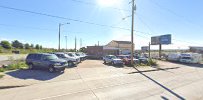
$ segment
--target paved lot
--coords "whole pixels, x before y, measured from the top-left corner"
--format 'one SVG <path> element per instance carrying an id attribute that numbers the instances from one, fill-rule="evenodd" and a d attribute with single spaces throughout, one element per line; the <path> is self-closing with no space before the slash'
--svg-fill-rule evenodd
<path id="1" fill-rule="evenodd" d="M 102 61 L 92 60 L 88 60 L 83 62 L 77 67 L 71 68 L 67 68 L 64 73 L 49 73 L 44 71 L 32 70 L 34 71 L 26 70 L 8 72 L 4 78 L 0 80 L 0 86 L 8 86 L 9 83 L 12 86 L 25 86 L 23 87 L 4 89 L 0 89 L 0 100 L 67 100 L 71 99 L 82 100 L 95 100 L 99 99 L 104 100 L 109 100 L 113 99 L 120 100 L 139 100 L 143 99 L 152 100 L 165 100 L 169 99 L 176 100 L 185 99 L 198 100 L 203 99 L 203 66 L 189 66 L 177 64 L 166 62 L 159 62 L 160 69 L 148 67 L 139 68 L 125 67 L 116 67 L 104 65 Z"/>

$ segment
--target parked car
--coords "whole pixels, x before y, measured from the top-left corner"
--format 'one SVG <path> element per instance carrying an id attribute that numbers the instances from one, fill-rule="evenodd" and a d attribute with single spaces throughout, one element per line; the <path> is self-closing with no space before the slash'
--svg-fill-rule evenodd
<path id="1" fill-rule="evenodd" d="M 127 55 L 118 55 L 117 58 L 122 59 L 125 65 L 127 65 L 131 64 L 131 56 Z M 134 58 L 133 57 L 133 61 L 135 64 L 140 62 L 139 61 L 139 60 Z"/>
<path id="2" fill-rule="evenodd" d="M 58 53 L 53 53 L 59 58 L 67 61 L 69 66 L 77 66 L 77 59 L 74 57 L 72 57 L 65 53 L 61 52 L 56 52 Z"/>
<path id="3" fill-rule="evenodd" d="M 79 52 L 75 53 L 75 55 L 81 58 L 79 59 L 82 61 L 83 61 L 87 58 L 86 57 L 83 53 Z"/>
<path id="4" fill-rule="evenodd" d="M 77 61 L 76 60 L 77 64 L 81 62 L 80 57 L 76 56 L 74 52 L 66 52 L 67 55 L 76 59 Z"/>
<path id="5" fill-rule="evenodd" d="M 26 58 L 26 63 L 29 67 L 29 69 L 39 68 L 42 69 L 48 69 L 48 71 L 52 73 L 52 72 L 59 71 L 64 71 L 66 66 L 68 66 L 68 65 L 67 61 L 63 60 L 64 59 L 59 59 L 56 55 L 52 54 L 44 53 L 32 53 L 34 54 L 29 54 Z"/>
<path id="6" fill-rule="evenodd" d="M 104 57 L 103 58 L 104 64 L 111 63 L 109 64 L 116 65 L 123 65 L 123 61 L 115 56 L 113 55 L 108 55 Z"/>

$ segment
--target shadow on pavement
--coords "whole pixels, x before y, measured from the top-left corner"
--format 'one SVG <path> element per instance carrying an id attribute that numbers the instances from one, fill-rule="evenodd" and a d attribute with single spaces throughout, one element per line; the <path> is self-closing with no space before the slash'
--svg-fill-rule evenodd
<path id="1" fill-rule="evenodd" d="M 159 71 L 166 71 L 172 69 L 177 69 L 181 67 L 173 67 L 171 68 L 158 68 L 150 70 L 138 71 L 127 73 L 130 74 L 138 73 L 142 72 L 146 72 Z"/>
<path id="2" fill-rule="evenodd" d="M 145 77 L 155 83 L 170 93 L 177 97 L 177 98 L 181 100 L 185 100 L 185 98 L 184 98 L 170 89 L 158 82 L 159 82 L 144 74 L 143 72 L 139 71 L 137 68 L 134 67 L 134 69 L 136 69 L 138 73 L 139 73 Z M 163 98 L 163 96 L 162 96 L 162 99 L 166 100 Z M 167 100 L 167 99 L 166 99 Z"/>
<path id="3" fill-rule="evenodd" d="M 169 61 L 170 62 L 175 64 L 179 64 L 191 67 L 194 67 L 203 68 L 203 64 L 197 64 L 199 63 L 194 64 L 190 63 L 180 63 L 182 62 Z"/>
<path id="4" fill-rule="evenodd" d="M 44 81 L 52 79 L 62 74 L 64 72 L 60 72 L 50 73 L 48 71 L 40 70 L 18 70 L 14 71 L 8 72 L 6 74 L 16 78 L 23 79 L 32 79 Z"/>
<path id="5" fill-rule="evenodd" d="M 109 64 L 106 64 L 102 63 L 105 65 L 117 68 L 123 68 L 125 66 L 123 65 L 114 65 L 107 63 Z"/>

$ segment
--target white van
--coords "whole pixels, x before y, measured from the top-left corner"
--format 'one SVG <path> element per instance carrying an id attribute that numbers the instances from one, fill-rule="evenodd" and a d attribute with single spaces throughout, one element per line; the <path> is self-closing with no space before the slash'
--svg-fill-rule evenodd
<path id="1" fill-rule="evenodd" d="M 180 58 L 180 62 L 185 63 L 201 63 L 202 59 L 202 55 L 197 53 L 182 53 Z"/>

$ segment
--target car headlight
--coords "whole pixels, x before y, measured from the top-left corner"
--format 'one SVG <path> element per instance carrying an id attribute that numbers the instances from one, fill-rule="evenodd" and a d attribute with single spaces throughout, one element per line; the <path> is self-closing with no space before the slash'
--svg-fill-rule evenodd
<path id="1" fill-rule="evenodd" d="M 56 66 L 60 66 L 62 64 L 58 63 L 53 64 Z"/>

